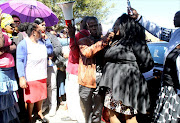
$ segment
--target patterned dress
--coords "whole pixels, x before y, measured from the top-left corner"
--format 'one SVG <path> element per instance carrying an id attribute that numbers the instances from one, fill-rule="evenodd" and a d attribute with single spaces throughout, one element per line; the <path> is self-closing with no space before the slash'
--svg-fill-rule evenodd
<path id="1" fill-rule="evenodd" d="M 157 123 L 179 123 L 180 121 L 180 86 L 179 82 L 180 72 L 180 49 L 176 49 L 176 48 L 173 50 L 167 55 L 164 67 L 162 78 L 162 84 L 161 91 L 159 95 L 159 99 L 157 100 L 157 104 L 156 108 L 154 112 L 154 122 Z"/>
<path id="2" fill-rule="evenodd" d="M 109 109 L 113 110 L 113 111 L 127 115 L 132 115 L 137 114 L 137 110 L 132 108 L 133 107 L 127 106 L 126 106 L 121 102 L 123 101 L 119 100 L 118 101 L 114 99 L 113 98 L 112 92 L 109 88 L 106 93 L 104 104 L 104 106 L 108 108 Z"/>
<path id="3" fill-rule="evenodd" d="M 103 73 L 100 82 L 99 86 L 102 87 L 106 87 L 110 89 L 107 93 L 105 99 L 104 106 L 117 112 L 130 115 L 132 114 L 136 114 L 137 112 L 138 111 L 144 114 L 146 114 L 150 106 L 150 102 L 148 90 L 146 81 L 142 74 L 141 69 L 144 70 L 148 70 L 152 68 L 153 64 L 153 60 L 149 51 L 146 44 L 145 43 L 135 42 L 132 44 L 127 43 L 127 41 L 121 40 L 113 42 L 115 44 L 108 48 L 104 56 L 106 61 L 106 63 L 103 69 Z M 140 65 L 148 67 L 141 68 Z"/>
<path id="4" fill-rule="evenodd" d="M 158 99 L 157 104 L 154 114 L 154 123 L 179 123 L 180 121 L 180 98 L 178 94 L 176 92 L 173 87 L 169 86 L 165 86 L 161 88 L 161 91 L 159 97 L 159 101 Z"/>

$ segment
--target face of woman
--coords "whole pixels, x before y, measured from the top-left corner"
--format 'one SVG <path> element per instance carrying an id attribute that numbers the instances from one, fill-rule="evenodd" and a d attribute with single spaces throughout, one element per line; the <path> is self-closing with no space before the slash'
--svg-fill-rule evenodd
<path id="1" fill-rule="evenodd" d="M 39 27 L 43 34 L 45 31 L 46 27 L 45 20 L 43 23 L 39 24 Z"/>
<path id="2" fill-rule="evenodd" d="M 114 25 L 113 24 L 113 28 L 115 35 L 119 35 L 119 31 L 120 19 L 117 19 Z"/>
<path id="3" fill-rule="evenodd" d="M 14 24 L 9 24 L 11 25 L 8 25 L 4 28 L 6 32 L 12 34 L 14 30 Z"/>
<path id="4" fill-rule="evenodd" d="M 41 38 L 41 28 L 38 24 L 37 27 L 35 31 L 34 32 L 35 37 L 37 40 Z"/>

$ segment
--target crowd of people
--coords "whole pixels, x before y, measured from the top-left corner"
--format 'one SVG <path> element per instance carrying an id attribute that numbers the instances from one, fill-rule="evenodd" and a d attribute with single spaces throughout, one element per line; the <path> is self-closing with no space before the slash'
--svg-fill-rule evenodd
<path id="1" fill-rule="evenodd" d="M 37 119 L 44 123 L 50 122 L 44 115 L 43 112 L 48 111 L 50 117 L 55 116 L 59 105 L 63 105 L 64 109 L 68 111 L 68 115 L 60 120 L 65 121 L 76 121 L 79 123 L 100 123 L 102 120 L 107 123 L 149 123 L 176 123 L 180 122 L 180 79 L 180 28 L 180 10 L 174 15 L 174 24 L 177 29 L 168 29 L 157 25 L 151 22 L 137 12 L 135 9 L 131 8 L 133 14 L 122 14 L 115 22 L 112 27 L 113 31 L 109 31 L 104 36 L 102 33 L 102 26 L 96 17 L 92 16 L 86 16 L 81 19 L 79 32 L 72 24 L 67 25 L 59 34 L 51 27 L 47 27 L 43 18 L 37 18 L 31 23 L 28 22 L 22 23 L 19 17 L 15 15 L 11 15 L 0 12 L 0 79 L 0 122 L 5 123 L 17 123 L 22 122 L 21 118 L 25 118 L 25 122 L 34 123 Z M 159 96 L 154 109 L 150 109 L 151 105 L 150 95 L 148 90 L 147 81 L 142 74 L 150 70 L 154 67 L 154 61 L 147 46 L 147 42 L 145 38 L 145 30 L 162 40 L 169 42 L 165 56 L 164 67 L 161 80 L 161 88 L 159 91 Z M 144 116 L 147 118 L 142 118 Z"/>

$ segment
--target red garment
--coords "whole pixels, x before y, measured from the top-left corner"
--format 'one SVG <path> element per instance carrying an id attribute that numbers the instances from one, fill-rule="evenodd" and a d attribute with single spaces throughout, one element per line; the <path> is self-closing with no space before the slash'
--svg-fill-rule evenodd
<path id="1" fill-rule="evenodd" d="M 10 53 L 5 53 L 1 55 L 0 56 L 0 68 L 7 68 L 14 67 L 15 66 L 14 59 L 13 55 Z M 5 33 L 2 29 L 3 33 L 5 42 L 4 47 L 9 46 L 11 45 L 12 41 L 7 34 L 8 33 Z"/>
<path id="2" fill-rule="evenodd" d="M 42 80 L 31 81 L 27 82 L 28 86 L 26 89 L 22 89 L 24 90 L 24 101 L 27 103 L 33 103 L 43 100 L 47 98 L 47 79 L 40 79 Z"/>
<path id="3" fill-rule="evenodd" d="M 70 38 L 70 45 L 69 43 L 70 51 L 68 60 L 68 64 L 66 70 L 68 73 L 78 75 L 78 71 L 79 59 L 79 48 L 77 44 L 77 41 L 82 38 L 90 35 L 89 31 L 85 29 L 83 29 L 75 35 L 75 40 L 74 42 L 74 38 Z M 76 44 L 75 42 L 76 40 Z"/>

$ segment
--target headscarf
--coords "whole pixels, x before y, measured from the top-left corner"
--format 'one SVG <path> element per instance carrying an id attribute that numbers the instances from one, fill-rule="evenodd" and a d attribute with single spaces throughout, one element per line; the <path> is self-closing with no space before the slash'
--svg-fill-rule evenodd
<path id="1" fill-rule="evenodd" d="M 176 13 L 174 17 L 174 23 L 175 27 L 180 27 L 180 11 L 176 12 Z"/>
<path id="2" fill-rule="evenodd" d="M 2 13 L 1 27 L 4 29 L 7 25 L 9 25 L 14 22 L 14 21 L 11 15 L 4 13 Z"/>
<path id="3" fill-rule="evenodd" d="M 180 44 L 180 28 L 179 28 L 177 29 L 176 29 L 174 33 L 173 33 L 169 42 L 168 45 L 167 49 L 165 53 L 165 59 L 167 56 L 174 48 Z"/>
<path id="4" fill-rule="evenodd" d="M 178 46 L 180 43 L 180 28 L 177 28 L 172 35 L 170 40 L 169 41 L 167 49 L 165 52 L 165 60 L 167 56 L 176 46 Z M 180 11 L 179 11 L 175 13 L 174 19 L 174 23 L 175 27 L 180 27 Z"/>

